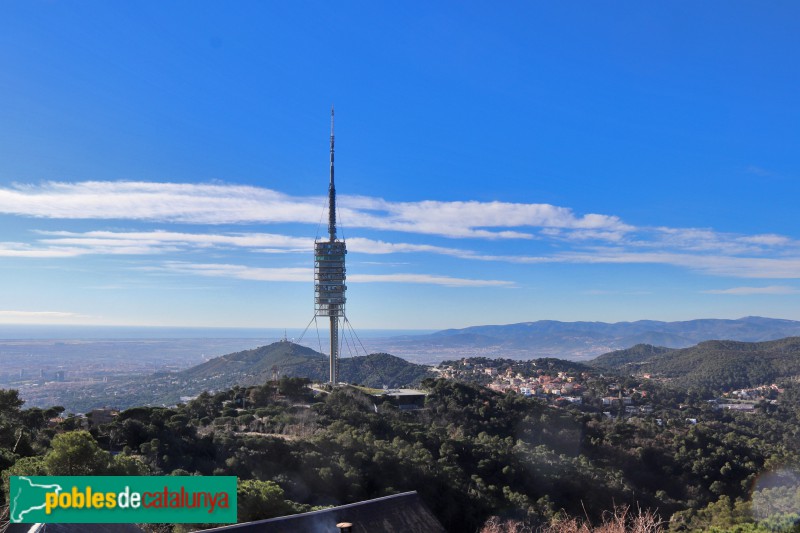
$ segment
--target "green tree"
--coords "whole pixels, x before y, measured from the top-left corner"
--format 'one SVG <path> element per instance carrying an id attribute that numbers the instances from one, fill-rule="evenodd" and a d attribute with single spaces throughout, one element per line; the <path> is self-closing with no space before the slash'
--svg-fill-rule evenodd
<path id="1" fill-rule="evenodd" d="M 22 420 L 20 408 L 24 402 L 19 396 L 19 391 L 12 389 L 6 390 L 0 388 L 0 449 L 5 448 L 11 450 L 15 447 L 22 433 Z M 4 468 L 6 465 L 0 462 L 0 468 Z"/>
<path id="2" fill-rule="evenodd" d="M 283 488 L 271 481 L 245 480 L 239 482 L 237 494 L 238 508 L 238 518 L 239 522 L 263 519 L 289 514 L 296 512 L 291 503 L 285 500 Z"/>
<path id="3" fill-rule="evenodd" d="M 44 463 L 50 475 L 102 475 L 108 473 L 111 465 L 111 457 L 109 453 L 101 449 L 95 440 L 89 432 L 81 430 L 59 434 L 51 441 L 52 449 L 45 455 Z"/>
<path id="4" fill-rule="evenodd" d="M 25 457 L 20 459 L 8 469 L 2 471 L 2 493 L 0 493 L 0 505 L 7 501 L 7 497 L 9 493 L 9 481 L 11 476 L 30 476 L 47 475 L 48 473 L 44 464 L 42 457 Z"/>
<path id="5" fill-rule="evenodd" d="M 109 474 L 118 475 L 134 476 L 149 475 L 151 472 L 148 466 L 137 458 L 123 455 L 118 455 L 113 458 L 109 467 Z"/>
<path id="6" fill-rule="evenodd" d="M 18 415 L 20 407 L 21 407 L 25 401 L 19 398 L 19 391 L 14 389 L 0 389 L 0 420 Z"/>
<path id="7" fill-rule="evenodd" d="M 278 387 L 279 393 L 291 399 L 301 399 L 309 396 L 310 392 L 307 387 L 310 383 L 309 378 L 301 378 L 284 376 L 279 380 Z"/>

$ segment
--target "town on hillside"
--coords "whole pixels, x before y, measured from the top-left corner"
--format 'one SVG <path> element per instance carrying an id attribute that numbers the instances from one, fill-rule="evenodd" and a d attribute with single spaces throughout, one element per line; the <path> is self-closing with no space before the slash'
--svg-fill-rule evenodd
<path id="1" fill-rule="evenodd" d="M 574 407 L 589 411 L 600 410 L 609 418 L 641 416 L 653 416 L 655 405 L 648 384 L 663 382 L 650 374 L 643 374 L 640 378 L 619 376 L 614 374 L 604 374 L 585 365 L 552 358 L 524 361 L 478 357 L 443 362 L 435 369 L 442 378 L 478 383 L 500 393 L 514 393 L 536 398 L 556 407 Z M 774 383 L 751 388 L 744 388 L 722 393 L 716 398 L 706 401 L 714 409 L 725 409 L 748 413 L 756 413 L 756 406 L 761 402 L 776 403 L 783 389 Z M 697 422 L 694 417 L 690 421 Z"/>

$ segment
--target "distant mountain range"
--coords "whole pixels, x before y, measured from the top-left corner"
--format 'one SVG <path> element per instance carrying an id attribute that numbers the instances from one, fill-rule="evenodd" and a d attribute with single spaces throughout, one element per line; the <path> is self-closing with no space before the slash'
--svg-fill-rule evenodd
<path id="1" fill-rule="evenodd" d="M 462 329 L 450 329 L 427 335 L 398 337 L 368 343 L 373 347 L 379 347 L 413 361 L 433 362 L 465 356 L 506 357 L 520 359 L 554 357 L 572 360 L 588 360 L 601 354 L 642 344 L 675 348 L 685 348 L 707 340 L 730 340 L 750 342 L 759 342 L 800 335 L 800 321 L 754 317 L 746 317 L 737 320 L 710 319 L 670 322 L 644 320 L 618 323 L 541 321 L 504 325 L 475 326 Z"/>
<path id="2" fill-rule="evenodd" d="M 87 387 L 85 395 L 67 400 L 69 410 L 83 411 L 105 405 L 123 408 L 139 405 L 175 405 L 183 397 L 195 396 L 203 391 L 225 390 L 235 386 L 261 385 L 273 378 L 273 367 L 279 376 L 305 377 L 318 381 L 327 381 L 329 374 L 329 357 L 309 348 L 286 341 L 281 341 L 254 349 L 237 352 L 221 356 L 179 372 L 161 372 L 145 377 L 99 386 Z M 435 375 L 428 366 L 419 365 L 385 353 L 377 353 L 340 359 L 340 381 L 377 388 L 387 387 L 394 388 L 417 385 L 424 379 Z"/>
<path id="3" fill-rule="evenodd" d="M 629 371 L 631 363 L 650 366 L 645 370 L 684 384 L 712 384 L 716 386 L 748 386 L 800 374 L 795 348 L 800 342 L 789 339 L 764 346 L 747 347 L 747 342 L 761 342 L 800 336 L 800 321 L 748 317 L 736 320 L 703 319 L 680 322 L 637 321 L 616 323 L 543 321 L 497 326 L 478 326 L 457 330 L 445 330 L 432 334 L 369 340 L 367 347 L 382 353 L 342 358 L 340 362 L 340 380 L 379 388 L 383 386 L 394 388 L 417 384 L 426 377 L 434 375 L 430 368 L 414 362 L 430 363 L 476 356 L 528 359 L 552 357 L 573 361 L 587 361 L 604 353 L 593 364 L 611 369 Z M 76 387 L 66 386 L 59 388 L 57 398 L 52 393 L 30 401 L 29 405 L 44 407 L 58 403 L 77 413 L 99 406 L 171 405 L 205 390 L 222 390 L 237 385 L 261 384 L 271 379 L 274 366 L 280 376 L 295 376 L 324 381 L 328 378 L 328 357 L 312 349 L 287 341 L 281 341 L 250 350 L 240 351 L 221 356 L 179 372 L 161 372 L 141 377 Z M 713 340 L 742 342 L 704 342 Z"/>
<path id="4" fill-rule="evenodd" d="M 706 341 L 689 348 L 675 349 L 642 345 L 605 354 L 591 361 L 591 365 L 628 374 L 649 374 L 655 379 L 663 379 L 680 387 L 716 391 L 755 387 L 800 378 L 800 336 L 777 340 L 753 343 L 730 341 Z"/>

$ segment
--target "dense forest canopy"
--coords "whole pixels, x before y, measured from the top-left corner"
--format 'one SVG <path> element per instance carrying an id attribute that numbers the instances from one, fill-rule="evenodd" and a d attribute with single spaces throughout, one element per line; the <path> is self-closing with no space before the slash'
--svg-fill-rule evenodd
<path id="1" fill-rule="evenodd" d="M 92 424 L 87 431 L 78 417 L 60 417 L 61 409 L 25 409 L 15 390 L 0 390 L 0 458 L 6 497 L 8 475 L 75 473 L 237 475 L 240 480 L 239 518 L 240 522 L 416 490 L 449 531 L 477 531 L 488 522 L 516 521 L 540 528 L 566 516 L 601 521 L 605 512 L 621 504 L 654 511 L 673 529 L 787 528 L 798 519 L 797 478 L 790 473 L 800 471 L 800 387 L 788 384 L 777 403 L 762 402 L 752 414 L 714 409 L 706 400 L 650 382 L 642 386 L 655 408 L 651 416 L 611 417 L 590 400 L 607 393 L 614 380 L 596 375 L 585 393 L 585 404 L 561 409 L 515 393 L 501 394 L 475 384 L 441 379 L 422 382 L 428 393 L 423 410 L 401 410 L 391 401 L 347 387 L 315 396 L 302 378 L 287 378 L 257 386 L 237 387 L 213 394 L 204 393 L 188 403 L 169 408 L 139 407 L 123 411 L 108 424 Z M 776 502 L 763 517 L 764 501 Z M 775 473 L 764 486 L 765 473 Z"/>

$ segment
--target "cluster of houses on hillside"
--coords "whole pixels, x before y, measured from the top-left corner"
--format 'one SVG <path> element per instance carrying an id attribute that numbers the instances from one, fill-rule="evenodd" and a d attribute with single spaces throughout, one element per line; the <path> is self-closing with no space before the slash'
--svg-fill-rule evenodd
<path id="1" fill-rule="evenodd" d="M 553 375 L 548 374 L 541 370 L 537 371 L 537 375 L 527 376 L 521 372 L 517 372 L 510 366 L 504 373 L 499 373 L 493 368 L 487 368 L 483 370 L 494 379 L 487 386 L 491 389 L 501 392 L 515 391 L 526 396 L 545 397 L 565 402 L 578 404 L 582 403 L 582 396 L 583 386 L 580 381 L 583 376 L 570 375 L 566 372 L 557 372 Z"/>
<path id="2" fill-rule="evenodd" d="M 711 402 L 715 408 L 724 409 L 742 412 L 754 412 L 757 404 L 763 401 L 767 401 L 773 404 L 777 402 L 777 398 L 779 394 L 783 393 L 783 389 L 776 384 L 772 384 L 753 388 L 737 389 L 724 394 L 718 399 Z"/>
<path id="3" fill-rule="evenodd" d="M 571 405 L 591 405 L 612 417 L 622 416 L 627 417 L 653 415 L 654 408 L 647 391 L 638 386 L 623 387 L 621 379 L 596 373 L 579 370 L 562 361 L 554 360 L 518 361 L 503 359 L 465 358 L 460 360 L 442 363 L 437 369 L 441 377 L 479 383 L 493 390 L 504 393 L 512 392 L 541 399 L 557 407 L 565 407 Z M 759 387 L 732 391 L 715 400 L 708 402 L 715 408 L 743 412 L 754 412 L 758 402 L 766 400 L 774 403 L 782 390 L 775 384 Z M 646 381 L 651 376 L 643 376 Z"/>
<path id="4" fill-rule="evenodd" d="M 88 429 L 113 422 L 120 414 L 119 409 L 105 407 L 105 408 L 92 409 L 89 413 L 64 416 L 61 415 L 48 419 L 48 427 L 59 427 L 66 423 L 71 429 Z"/>
<path id="5" fill-rule="evenodd" d="M 480 358 L 470 359 L 466 358 L 459 361 L 440 365 L 438 371 L 443 378 L 477 381 L 495 391 L 506 393 L 511 391 L 527 396 L 534 396 L 556 406 L 565 406 L 571 404 L 582 405 L 586 397 L 598 400 L 599 406 L 610 408 L 624 407 L 628 413 L 640 412 L 640 408 L 646 403 L 647 392 L 643 391 L 623 389 L 619 383 L 611 382 L 604 386 L 602 392 L 593 388 L 589 390 L 589 383 L 597 380 L 597 376 L 585 371 L 563 368 L 551 361 L 523 361 L 495 360 Z M 598 396 L 597 392 L 604 393 Z"/>
<path id="6" fill-rule="evenodd" d="M 771 400 L 776 399 L 778 395 L 785 391 L 776 384 L 772 384 L 753 388 L 737 389 L 723 395 L 724 398 L 729 398 L 743 400 Z"/>

